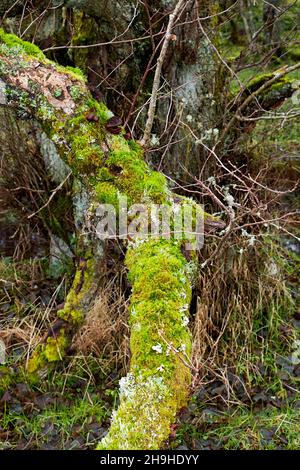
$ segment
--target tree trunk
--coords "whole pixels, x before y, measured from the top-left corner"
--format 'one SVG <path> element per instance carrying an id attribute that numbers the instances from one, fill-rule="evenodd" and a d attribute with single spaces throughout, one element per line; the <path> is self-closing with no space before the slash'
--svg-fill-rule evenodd
<path id="1" fill-rule="evenodd" d="M 263 12 L 263 21 L 265 25 L 265 43 L 271 47 L 275 47 L 279 48 L 280 36 L 280 27 L 279 18 L 281 10 L 280 8 L 282 4 L 282 0 L 271 0 L 264 3 Z"/>

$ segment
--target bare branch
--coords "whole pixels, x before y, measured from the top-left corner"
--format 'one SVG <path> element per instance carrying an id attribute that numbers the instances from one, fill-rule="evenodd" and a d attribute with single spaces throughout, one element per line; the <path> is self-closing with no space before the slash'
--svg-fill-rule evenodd
<path id="1" fill-rule="evenodd" d="M 170 15 L 166 33 L 160 54 L 157 63 L 153 84 L 151 97 L 148 112 L 148 116 L 147 121 L 145 127 L 144 135 L 141 143 L 146 149 L 149 143 L 154 120 L 155 113 L 157 100 L 157 96 L 160 82 L 161 72 L 163 64 L 167 51 L 169 43 L 171 39 L 171 32 L 173 28 L 175 22 L 182 8 L 186 2 L 185 0 L 179 0 L 174 10 Z"/>

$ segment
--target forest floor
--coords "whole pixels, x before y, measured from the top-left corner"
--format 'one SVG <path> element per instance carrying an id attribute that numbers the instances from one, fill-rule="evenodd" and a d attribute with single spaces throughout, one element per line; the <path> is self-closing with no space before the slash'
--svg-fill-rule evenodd
<path id="1" fill-rule="evenodd" d="M 205 383 L 193 392 L 189 406 L 180 413 L 176 424 L 171 431 L 171 437 L 165 448 L 202 450 L 217 449 L 300 449 L 300 443 L 300 358 L 295 353 L 300 350 L 300 340 L 294 344 L 294 351 L 289 348 L 284 340 L 287 328 L 289 335 L 299 335 L 300 325 L 299 310 L 292 316 L 285 318 L 277 344 L 271 344 L 267 355 L 262 358 L 262 351 L 256 350 L 252 358 L 241 358 L 240 364 L 218 379 L 214 374 L 205 377 Z M 40 382 L 34 385 L 21 378 L 3 393 L 0 400 L 1 423 L 0 428 L 0 449 L 92 449 L 107 432 L 112 411 L 118 404 L 118 381 L 123 371 L 108 367 L 101 357 L 90 355 L 69 358 L 69 362 L 48 373 Z M 27 344 L 20 338 L 14 344 L 12 355 L 5 366 L 1 366 L 0 379 L 5 380 L 6 372 L 15 368 L 15 356 L 19 354 L 23 357 Z M 255 363 L 257 370 L 256 377 L 245 377 L 246 361 Z M 298 279 L 291 272 L 290 277 L 290 289 L 294 289 L 294 295 L 299 295 L 297 283 Z M 7 302 L 0 305 L 1 309 L 12 311 Z M 299 268 L 299 250 L 296 257 L 298 261 L 294 266 Z"/>

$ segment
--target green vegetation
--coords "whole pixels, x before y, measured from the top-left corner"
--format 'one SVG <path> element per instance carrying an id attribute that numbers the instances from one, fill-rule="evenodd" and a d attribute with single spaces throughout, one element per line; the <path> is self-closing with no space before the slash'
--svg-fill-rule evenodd
<path id="1" fill-rule="evenodd" d="M 243 101 L 299 58 L 299 33 L 296 20 L 300 1 L 288 0 L 289 9 L 279 17 L 280 34 L 269 24 L 263 26 L 263 2 L 252 2 L 244 12 L 240 1 L 218 15 L 219 2 L 199 4 L 199 15 L 213 14 L 209 22 L 200 21 L 209 36 L 208 42 L 199 29 L 193 38 L 194 19 L 179 26 L 181 36 L 173 35 L 164 64 L 152 140 L 153 148 L 144 150 L 136 140 L 142 135 L 162 29 L 166 21 L 165 8 L 157 2 L 152 22 L 153 5 L 149 5 L 149 18 L 136 7 L 137 15 L 127 29 L 126 5 L 120 18 L 108 18 L 110 5 L 100 18 L 72 6 L 47 10 L 38 27 L 39 6 L 27 16 L 26 4 L 21 19 L 3 19 L 3 27 L 41 45 L 45 54 L 34 44 L 0 30 L 0 52 L 1 102 L 15 109 L 4 122 L 16 119 L 20 126 L 38 121 L 38 125 L 26 126 L 26 158 L 33 162 L 39 157 L 32 134 L 46 132 L 73 177 L 63 190 L 47 181 L 46 189 L 25 184 L 39 216 L 32 220 L 47 239 L 46 253 L 35 255 L 22 250 L 22 241 L 31 235 L 24 228 L 12 256 L 0 258 L 0 291 L 1 335 L 6 347 L 7 363 L 0 367 L 1 448 L 96 448 L 106 450 L 175 448 L 206 449 L 299 449 L 300 398 L 299 394 L 300 354 L 299 319 L 299 239 L 292 245 L 290 238 L 299 235 L 295 216 L 287 213 L 299 208 L 299 192 L 291 191 L 299 173 L 299 123 L 295 119 L 298 103 L 284 102 L 297 89 L 300 70 L 278 78 L 243 109 Z M 183 243 L 192 237 L 184 233 L 181 241 L 158 236 L 97 244 L 93 231 L 98 203 L 112 204 L 116 210 L 124 196 L 129 204 L 165 204 L 170 213 L 185 204 L 214 223 L 224 216 L 227 228 L 206 224 L 207 243 L 199 253 L 186 253 Z M 62 261 L 62 270 L 55 273 L 49 241 L 53 236 L 59 237 L 71 251 L 68 262 Z M 7 216 L 6 224 L 23 228 L 27 201 L 18 184 L 11 191 L 21 217 Z M 76 223 L 72 208 L 73 200 L 82 198 L 83 215 Z M 49 28 L 53 12 L 60 30 L 50 35 L 39 28 Z M 27 167 L 35 179 L 44 178 L 45 168 Z M 109 121 L 114 115 L 102 101 L 103 95 L 119 119 Z M 167 183 L 170 178 L 179 194 L 172 193 Z M 46 204 L 36 202 L 35 195 L 42 193 Z M 140 38 L 150 26 L 151 38 Z M 199 173 L 193 172 L 193 159 L 199 164 Z M 178 152 L 177 169 L 170 159 Z M 216 216 L 203 212 L 201 202 Z M 5 202 L 5 193 L 0 186 L 0 199 Z M 9 241 L 19 233 L 11 229 Z M 100 47 L 84 48 L 95 41 Z M 194 106 L 201 118 L 194 119 Z"/>
<path id="2" fill-rule="evenodd" d="M 10 407 L 9 403 L 5 403 L 1 423 L 3 434 L 11 435 L 10 441 L 0 440 L 0 449 L 11 449 L 30 442 L 31 448 L 38 449 L 67 449 L 90 448 L 94 447 L 101 433 L 105 432 L 105 428 L 101 428 L 101 423 L 105 424 L 109 414 L 108 407 L 110 406 L 108 402 L 100 398 L 92 389 L 86 397 L 81 396 L 81 388 L 76 392 L 66 394 L 50 391 L 38 391 L 33 393 L 24 382 L 18 385 L 20 402 L 25 399 L 24 392 L 35 404 L 35 412 L 28 408 L 21 411 L 17 408 Z"/>
<path id="3" fill-rule="evenodd" d="M 201 408 L 198 408 L 198 416 L 195 420 L 200 423 L 196 425 L 187 424 L 182 426 L 178 435 L 179 439 L 183 438 L 191 444 L 192 448 L 201 449 L 247 450 L 274 450 L 279 449 L 292 450 L 299 449 L 300 445 L 299 431 L 300 411 L 298 405 L 295 409 L 295 404 L 291 403 L 279 410 L 275 407 L 259 410 L 250 410 L 244 407 L 236 408 L 226 412 L 221 413 L 216 410 L 205 410 L 201 413 Z"/>
<path id="4" fill-rule="evenodd" d="M 2 28 L 0 28 L 0 42 L 4 43 L 9 49 L 13 53 L 18 52 L 19 55 L 20 51 L 31 57 L 37 58 L 38 60 L 43 61 L 46 59 L 45 55 L 43 54 L 39 47 L 32 43 L 22 40 L 13 34 L 8 34 L 4 32 Z"/>

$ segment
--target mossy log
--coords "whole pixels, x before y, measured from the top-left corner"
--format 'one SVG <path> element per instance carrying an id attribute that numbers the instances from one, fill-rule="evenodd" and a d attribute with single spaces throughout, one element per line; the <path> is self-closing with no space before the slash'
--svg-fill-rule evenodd
<path id="1" fill-rule="evenodd" d="M 287 76 L 290 72 L 297 70 L 300 66 L 299 63 L 289 67 L 283 67 L 275 71 L 259 75 L 249 82 L 240 96 L 234 98 L 235 104 L 233 110 L 238 118 L 247 120 L 247 118 L 256 119 L 263 115 L 267 111 L 277 108 L 282 105 L 285 100 L 291 97 L 299 86 L 298 82 Z"/>
<path id="2" fill-rule="evenodd" d="M 36 120 L 54 144 L 60 156 L 89 194 L 90 208 L 82 217 L 82 222 L 78 224 L 77 269 L 72 288 L 67 296 L 64 308 L 58 312 L 61 322 L 58 334 L 50 337 L 35 351 L 28 364 L 28 372 L 34 372 L 62 358 L 68 347 L 72 332 L 83 320 L 97 293 L 97 283 L 99 276 L 98 262 L 103 253 L 101 242 L 90 228 L 95 214 L 95 209 L 99 203 L 109 203 L 117 206 L 119 195 L 127 196 L 129 203 L 181 204 L 182 200 L 170 192 L 164 175 L 150 169 L 143 159 L 143 150 L 137 143 L 124 139 L 124 129 L 118 136 L 107 132 L 105 125 L 112 115 L 104 104 L 98 102 L 91 97 L 80 71 L 61 67 L 48 60 L 38 48 L 0 30 L 0 105 L 14 108 L 19 118 Z M 191 269 L 193 264 L 181 254 L 181 241 L 157 237 L 131 244 L 127 252 L 126 261 L 133 290 L 131 301 L 131 350 L 132 356 L 130 372 L 121 382 L 120 405 L 113 418 L 111 430 L 98 447 L 102 449 L 158 449 L 168 436 L 170 425 L 179 409 L 186 404 L 190 379 L 189 357 L 191 349 L 191 341 L 188 326 L 188 311 L 191 294 Z M 187 200 L 194 207 L 194 201 Z"/>

